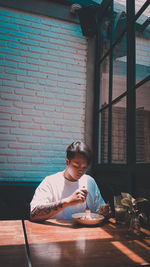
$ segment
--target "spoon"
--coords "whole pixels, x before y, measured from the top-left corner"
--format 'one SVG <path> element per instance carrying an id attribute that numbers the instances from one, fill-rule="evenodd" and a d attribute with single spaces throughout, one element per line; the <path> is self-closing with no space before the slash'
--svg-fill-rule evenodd
<path id="1" fill-rule="evenodd" d="M 86 201 L 86 208 L 85 211 L 87 220 L 88 219 L 92 219 L 91 214 L 91 212 L 89 208 L 87 202 L 87 198 Z M 84 189 L 87 187 L 83 186 L 83 190 Z"/>
<path id="2" fill-rule="evenodd" d="M 87 201 L 86 202 L 86 210 L 85 211 L 87 220 L 88 219 L 92 219 L 91 214 L 91 212 L 88 206 Z"/>

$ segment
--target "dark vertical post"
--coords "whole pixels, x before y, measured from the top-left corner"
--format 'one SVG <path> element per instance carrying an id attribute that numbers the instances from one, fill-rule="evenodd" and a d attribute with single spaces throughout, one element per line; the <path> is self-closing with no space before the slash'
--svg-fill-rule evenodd
<path id="1" fill-rule="evenodd" d="M 110 28 L 110 44 L 111 50 L 110 54 L 109 69 L 109 104 L 110 104 L 109 108 L 108 129 L 108 163 L 111 163 L 112 159 L 112 105 L 110 103 L 112 102 L 112 98 L 113 82 L 113 51 L 112 47 L 113 35 L 112 37 L 113 31 L 113 0 L 112 0 L 110 5 L 111 9 Z"/>
<path id="2" fill-rule="evenodd" d="M 135 14 L 135 0 L 127 0 L 127 153 L 128 175 L 128 188 L 131 193 L 132 193 L 133 171 L 133 167 L 136 161 L 136 105 L 135 84 L 135 24 L 134 20 Z"/>
<path id="3" fill-rule="evenodd" d="M 93 119 L 94 124 L 93 127 L 94 134 L 93 143 L 93 152 L 94 150 L 93 159 L 93 163 L 96 164 L 98 163 L 99 146 L 99 126 L 100 128 L 99 121 L 99 114 L 100 96 L 100 63 L 99 63 L 101 47 L 101 24 L 99 20 L 97 20 L 97 29 L 95 39 L 95 65 L 94 90 L 94 104 L 93 109 L 94 107 L 93 116 L 94 116 Z"/>

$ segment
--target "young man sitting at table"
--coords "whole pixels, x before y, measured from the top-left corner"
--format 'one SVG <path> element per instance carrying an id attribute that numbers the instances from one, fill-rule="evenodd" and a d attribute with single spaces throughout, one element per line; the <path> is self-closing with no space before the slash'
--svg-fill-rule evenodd
<path id="1" fill-rule="evenodd" d="M 46 177 L 40 184 L 36 190 L 32 200 L 30 204 L 30 216 L 31 220 L 36 221 L 45 220 L 50 218 L 65 219 L 71 219 L 73 213 L 85 212 L 86 208 L 86 202 L 88 207 L 92 213 L 97 213 L 101 214 L 106 217 L 110 217 L 111 211 L 109 205 L 105 203 L 101 195 L 98 187 L 94 179 L 90 176 L 85 174 L 88 169 L 91 159 L 91 152 L 88 146 L 82 142 L 77 141 L 69 145 L 66 151 L 66 157 L 65 161 L 66 165 L 66 169 L 63 171 Z"/>

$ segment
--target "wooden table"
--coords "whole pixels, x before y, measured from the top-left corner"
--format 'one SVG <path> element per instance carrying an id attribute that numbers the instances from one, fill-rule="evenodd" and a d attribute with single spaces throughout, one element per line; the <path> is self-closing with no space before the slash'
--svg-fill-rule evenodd
<path id="1" fill-rule="evenodd" d="M 114 267 L 118 266 L 122 267 L 146 265 L 150 264 L 150 231 L 141 229 L 141 235 L 138 237 L 130 233 L 125 226 L 116 225 L 114 220 L 112 219 L 107 223 L 94 227 L 82 226 L 70 220 L 56 220 L 52 219 L 42 223 L 36 223 L 28 221 L 25 221 L 25 225 L 29 246 L 32 265 L 34 267 L 42 266 L 43 267 L 76 267 L 74 266 L 89 267 L 99 266 L 106 267 Z"/>
<path id="2" fill-rule="evenodd" d="M 23 230 L 22 223 L 20 220 L 16 221 L 10 220 L 12 221 L 0 221 L 0 267 L 27 267 L 28 265 L 26 250 L 24 235 Z"/>

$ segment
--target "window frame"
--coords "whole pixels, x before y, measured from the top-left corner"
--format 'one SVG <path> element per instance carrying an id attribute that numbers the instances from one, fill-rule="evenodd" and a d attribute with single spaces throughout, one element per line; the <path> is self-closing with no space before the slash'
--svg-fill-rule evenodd
<path id="1" fill-rule="evenodd" d="M 138 170 L 142 171 L 147 169 L 150 174 L 150 163 L 136 163 L 136 89 L 145 83 L 150 80 L 150 75 L 138 83 L 136 85 L 136 48 L 135 44 L 136 38 L 135 34 L 136 22 L 140 15 L 145 11 L 149 4 L 148 0 L 146 1 L 137 13 L 135 13 L 135 1 L 126 0 L 126 11 L 127 21 L 125 29 L 121 33 L 115 42 L 113 44 L 113 23 L 111 26 L 110 48 L 102 58 L 100 58 L 100 49 L 102 48 L 101 35 L 102 37 L 101 21 L 98 21 L 98 28 L 96 36 L 96 56 L 97 54 L 95 65 L 95 86 L 94 115 L 93 122 L 94 120 L 93 130 L 94 128 L 93 143 L 93 157 L 94 155 L 92 169 L 95 176 L 99 180 L 100 172 L 105 179 L 111 183 L 115 183 L 112 178 L 109 178 L 109 174 L 120 176 L 121 175 L 125 177 L 126 181 L 127 189 L 130 193 L 134 191 L 134 179 Z M 112 105 L 126 96 L 127 98 L 127 162 L 122 164 L 118 163 L 112 163 L 112 136 L 111 138 L 112 130 Z M 122 94 L 113 100 L 112 99 L 112 92 L 113 58 L 113 50 L 117 43 L 122 38 L 124 34 L 127 34 L 127 90 Z M 99 120 L 99 113 L 105 109 L 109 109 L 108 132 L 108 163 L 100 163 L 98 159 L 99 157 L 99 151 L 100 147 L 99 142 L 99 131 L 100 127 Z M 104 58 L 110 54 L 109 85 L 109 103 L 105 106 L 99 109 L 100 87 L 100 65 L 104 59 Z M 114 13 L 113 8 L 113 0 L 108 2 L 111 7 L 111 17 L 110 19 L 112 22 Z"/>

